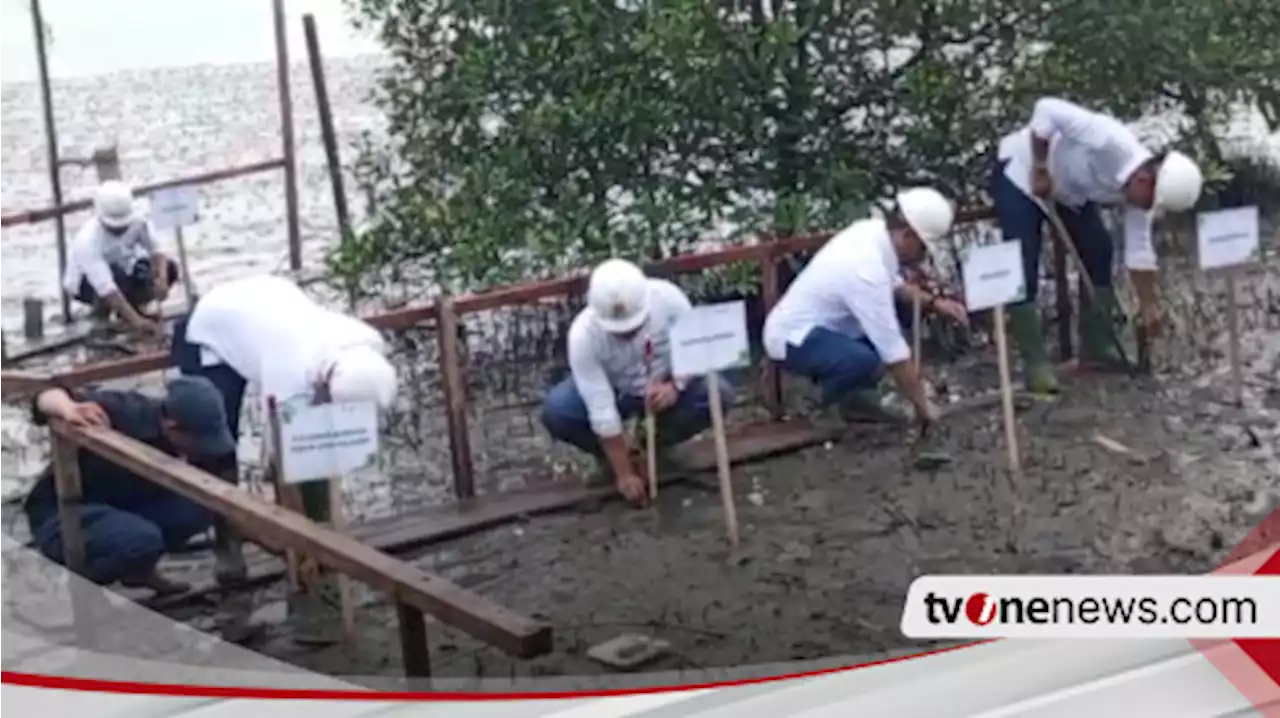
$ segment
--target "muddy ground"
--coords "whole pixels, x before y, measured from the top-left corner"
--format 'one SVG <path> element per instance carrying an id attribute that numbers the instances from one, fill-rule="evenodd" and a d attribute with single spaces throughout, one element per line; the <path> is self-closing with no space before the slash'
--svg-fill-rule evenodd
<path id="1" fill-rule="evenodd" d="M 435 676 L 460 678 L 598 674 L 610 671 L 586 656 L 589 646 L 634 631 L 669 641 L 672 653 L 649 670 L 705 668 L 867 654 L 914 647 L 898 630 L 903 598 L 913 577 L 933 573 L 1190 573 L 1210 571 L 1276 506 L 1280 469 L 1280 344 L 1277 331 L 1251 335 L 1246 409 L 1229 405 L 1226 371 L 1159 380 L 1093 376 L 1071 379 L 1059 401 L 1038 403 L 1019 417 L 1024 474 L 1010 485 L 1002 426 L 997 409 L 966 414 L 948 421 L 940 438 L 956 459 L 952 467 L 934 472 L 914 470 L 900 431 L 858 429 L 840 442 L 736 469 L 734 479 L 743 540 L 739 551 L 728 550 L 718 494 L 690 485 L 664 490 L 656 509 L 635 512 L 617 503 L 506 526 L 438 547 L 413 559 L 501 604 L 554 625 L 555 653 L 530 661 L 513 660 L 450 628 L 431 622 L 429 630 Z M 362 591 L 359 647 L 315 651 L 296 648 L 283 627 L 282 586 L 259 592 L 257 619 L 273 624 L 256 650 L 329 674 L 395 676 L 401 670 L 394 612 L 377 593 Z M 994 385 L 994 367 L 988 362 L 965 370 L 965 379 Z M 208 609 L 190 608 L 174 616 L 205 626 L 213 619 Z M 1133 450 L 1128 456 L 1097 444 L 1098 433 Z M 1015 501 L 1022 506 L 1022 521 L 1013 520 Z"/>

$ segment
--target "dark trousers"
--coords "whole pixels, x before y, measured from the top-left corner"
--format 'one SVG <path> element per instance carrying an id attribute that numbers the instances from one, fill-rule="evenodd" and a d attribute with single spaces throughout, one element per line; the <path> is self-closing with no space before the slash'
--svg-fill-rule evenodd
<path id="1" fill-rule="evenodd" d="M 821 405 L 828 406 L 838 403 L 853 392 L 874 387 L 885 371 L 885 365 L 874 347 L 866 337 L 857 338 L 822 327 L 815 327 L 808 334 L 800 346 L 788 345 L 782 367 L 790 373 L 810 379 L 821 388 Z"/>
<path id="2" fill-rule="evenodd" d="M 152 273 L 152 265 L 149 257 L 137 261 L 130 272 L 126 272 L 120 267 L 115 265 L 111 266 L 113 280 L 124 299 L 135 309 L 140 309 L 154 300 L 156 296 Z M 86 278 L 83 278 L 75 297 L 76 301 L 97 308 L 102 299 Z M 180 272 L 177 262 L 171 259 L 166 259 L 166 269 L 169 285 L 174 286 L 180 281 Z"/>
<path id="3" fill-rule="evenodd" d="M 542 422 L 554 439 L 566 442 L 595 456 L 603 456 L 603 449 L 590 421 L 586 405 L 571 377 L 563 380 L 551 389 L 543 404 Z M 703 379 L 696 379 L 689 382 L 673 407 L 657 416 L 658 443 L 665 447 L 680 443 L 693 437 L 711 425 L 709 392 Z M 644 402 L 641 397 L 626 395 L 618 397 L 617 410 L 624 421 L 644 413 Z M 734 398 L 732 386 L 721 377 L 719 387 L 723 406 L 727 412 Z"/>
<path id="4" fill-rule="evenodd" d="M 1004 174 L 1006 162 L 995 162 L 993 166 L 989 187 L 995 206 L 998 224 L 1006 241 L 1017 239 L 1021 241 L 1028 301 L 1035 301 L 1039 289 L 1039 267 L 1042 249 L 1042 225 L 1047 218 L 1037 203 L 1014 185 Z M 1075 210 L 1056 202 L 1056 212 L 1080 253 L 1084 265 L 1094 285 L 1098 287 L 1110 287 L 1112 283 L 1113 239 L 1102 219 L 1099 207 L 1092 201 Z"/>
<path id="5" fill-rule="evenodd" d="M 164 553 L 181 548 L 191 537 L 210 529 L 214 519 L 212 512 L 182 496 L 171 494 L 151 499 L 144 503 L 124 509 L 102 504 L 84 504 L 78 508 L 84 539 L 85 561 L 84 578 L 103 585 L 124 579 L 144 576 L 152 571 Z M 32 528 L 34 543 L 45 556 L 58 563 L 64 563 L 60 518 L 54 512 Z"/>

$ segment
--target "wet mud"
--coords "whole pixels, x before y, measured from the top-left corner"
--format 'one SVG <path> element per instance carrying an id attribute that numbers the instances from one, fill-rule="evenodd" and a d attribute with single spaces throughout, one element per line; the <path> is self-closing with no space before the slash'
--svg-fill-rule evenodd
<path id="1" fill-rule="evenodd" d="M 586 655 L 590 647 L 625 633 L 646 634 L 670 643 L 670 654 L 645 668 L 659 671 L 793 661 L 927 647 L 904 638 L 898 627 L 906 589 L 917 575 L 944 573 L 1197 573 L 1213 570 L 1275 507 L 1280 471 L 1280 386 L 1251 394 L 1252 409 L 1228 404 L 1214 374 L 1200 386 L 1112 376 L 1076 377 L 1057 401 L 1037 403 L 1019 416 L 1022 475 L 1010 476 L 999 409 L 978 410 L 949 419 L 936 439 L 954 461 L 937 472 L 913 469 L 913 447 L 894 429 L 855 429 L 837 443 L 734 469 L 734 484 L 742 535 L 739 550 L 729 549 L 718 493 L 695 483 L 663 491 L 656 508 L 637 512 L 617 503 L 501 527 L 435 548 L 411 560 L 516 611 L 548 621 L 555 627 L 555 652 L 529 662 L 510 658 L 450 628 L 431 621 L 429 630 L 434 676 L 472 679 L 610 673 Z M 362 590 L 358 646 L 305 651 L 294 645 L 284 624 L 283 586 L 258 593 L 256 619 L 271 625 L 254 648 L 298 665 L 331 674 L 395 676 L 401 671 L 394 611 L 379 594 Z M 194 607 L 177 616 L 198 624 L 214 620 L 211 613 Z M 993 366 L 971 367 L 969 376 L 990 376 Z"/>

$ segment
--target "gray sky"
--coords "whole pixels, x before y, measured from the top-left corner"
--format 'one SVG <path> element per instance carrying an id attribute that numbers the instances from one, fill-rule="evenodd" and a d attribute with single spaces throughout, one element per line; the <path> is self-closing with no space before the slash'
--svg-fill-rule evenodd
<path id="1" fill-rule="evenodd" d="M 40 0 L 45 22 L 51 27 L 53 40 L 49 48 L 50 73 L 55 79 L 131 69 L 211 63 L 239 63 L 274 60 L 274 40 L 270 0 Z M 326 56 L 345 56 L 379 50 L 374 40 L 358 36 L 348 21 L 342 0 L 286 0 L 291 60 L 306 58 L 300 16 L 311 12 L 316 18 L 322 50 Z M 29 0 L 0 0 L 0 82 L 35 81 L 37 74 Z"/>

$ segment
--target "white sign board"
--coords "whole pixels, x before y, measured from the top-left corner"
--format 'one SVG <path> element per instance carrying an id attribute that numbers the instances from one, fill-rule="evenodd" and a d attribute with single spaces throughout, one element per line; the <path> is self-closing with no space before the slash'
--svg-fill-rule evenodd
<path id="1" fill-rule="evenodd" d="M 286 483 L 300 483 L 317 480 L 338 478 L 371 465 L 375 462 L 379 447 L 378 416 L 376 403 L 364 402 L 282 407 L 280 413 L 283 476 Z"/>
<path id="2" fill-rule="evenodd" d="M 155 230 L 163 230 L 193 224 L 198 220 L 199 194 L 195 186 L 181 186 L 158 190 L 150 196 L 150 220 Z"/>
<path id="3" fill-rule="evenodd" d="M 1259 217 L 1258 207 L 1253 206 L 1205 212 L 1198 214 L 1198 253 L 1201 270 L 1209 270 L 1223 268 L 1254 262 L 1260 260 Z"/>
<path id="4" fill-rule="evenodd" d="M 750 355 L 745 302 L 736 301 L 695 307 L 679 319 L 671 329 L 669 336 L 673 375 L 680 378 L 705 375 L 728 369 L 750 365 Z"/>
<path id="5" fill-rule="evenodd" d="M 1020 302 L 1026 297 L 1026 289 L 1021 244 L 1018 240 L 971 248 L 964 260 L 962 268 L 966 306 L 971 311 L 980 311 L 1002 305 Z"/>

